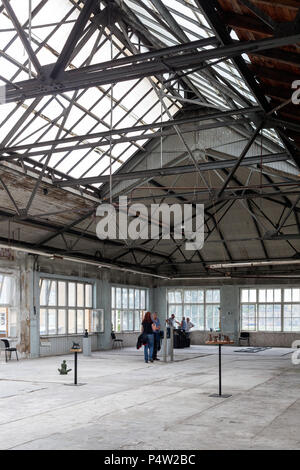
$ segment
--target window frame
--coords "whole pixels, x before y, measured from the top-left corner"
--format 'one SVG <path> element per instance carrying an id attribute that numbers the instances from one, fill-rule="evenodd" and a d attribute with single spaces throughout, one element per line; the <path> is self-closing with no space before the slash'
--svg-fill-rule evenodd
<path id="1" fill-rule="evenodd" d="M 240 331 L 256 333 L 300 333 L 300 290 L 298 286 L 278 286 L 274 286 L 244 287 L 240 287 L 239 299 Z M 253 329 L 246 328 L 244 327 L 243 306 L 248 306 L 254 306 L 255 312 L 255 323 Z M 242 302 L 243 291 L 247 291 L 254 290 L 256 291 L 256 302 Z M 299 312 L 297 317 L 299 325 L 298 329 L 293 329 L 292 323 L 293 317 L 293 306 L 298 306 Z M 267 306 L 273 306 L 273 315 L 268 317 L 273 320 L 273 328 L 269 329 L 267 325 Z M 267 301 L 267 291 L 273 290 L 273 301 Z M 297 301 L 292 300 L 293 290 L 297 290 L 299 295 Z M 291 306 L 291 312 L 289 316 L 285 314 L 285 307 Z M 291 290 L 291 300 L 286 300 L 286 291 Z M 280 315 L 275 316 L 275 306 L 280 306 Z M 261 300 L 260 292 L 266 291 L 266 296 L 264 301 Z M 291 321 L 291 329 L 287 329 L 285 325 L 289 318 Z M 280 300 L 276 300 L 275 291 L 280 291 Z M 276 321 L 280 316 L 280 327 L 275 328 Z M 265 314 L 262 316 L 260 307 L 262 307 L 265 306 Z M 263 318 L 265 322 L 265 326 L 263 329 L 261 326 Z"/>
<path id="2" fill-rule="evenodd" d="M 142 312 L 148 311 L 149 306 L 149 289 L 145 287 L 128 285 L 112 284 L 111 287 L 111 322 L 114 333 L 136 333 L 141 331 Z M 127 324 L 127 328 L 132 323 L 132 329 L 124 329 L 124 313 L 128 314 Z M 121 289 L 120 307 L 117 306 L 117 289 Z M 133 307 L 130 307 L 130 302 L 129 291 L 133 289 Z M 125 290 L 127 290 L 127 306 L 124 307 L 123 292 Z M 145 298 L 144 309 L 141 305 L 142 296 L 141 292 L 145 292 Z M 139 293 L 139 307 L 136 306 L 136 294 L 137 290 Z M 132 314 L 132 318 L 130 322 L 130 314 Z M 137 313 L 138 315 L 138 321 L 137 318 Z"/>
<path id="3" fill-rule="evenodd" d="M 189 315 L 184 314 L 184 306 L 203 306 L 203 328 L 194 327 L 194 331 L 200 331 L 207 332 L 211 330 L 207 325 L 207 313 L 208 307 L 216 307 L 218 310 L 218 322 L 220 326 L 220 317 L 221 295 L 221 289 L 217 287 L 193 287 L 179 288 L 176 287 L 172 288 L 167 288 L 167 306 L 168 318 L 170 315 L 170 306 L 177 307 L 182 307 L 181 312 L 177 314 L 186 317 Z M 196 302 L 188 302 L 184 299 L 186 298 L 185 293 L 188 291 L 203 291 L 203 302 L 198 301 Z M 169 292 L 181 292 L 181 302 L 169 302 Z M 215 302 L 207 300 L 207 293 L 211 291 L 218 291 L 219 300 Z M 213 316 L 214 319 L 214 313 Z"/>
<path id="4" fill-rule="evenodd" d="M 69 277 L 58 277 L 44 274 L 39 277 L 38 282 L 39 314 L 39 329 L 40 337 L 58 337 L 83 335 L 86 328 L 89 330 L 90 321 L 89 317 L 94 309 L 95 311 L 94 303 L 95 281 L 87 279 L 81 279 Z M 41 303 L 42 285 L 44 280 L 45 281 L 55 282 L 55 305 L 45 305 Z M 75 306 L 69 304 L 69 284 L 75 284 Z M 69 327 L 69 315 L 71 311 L 75 311 L 75 332 L 70 332 Z M 64 301 L 65 305 L 60 305 L 59 287 L 59 283 L 65 283 Z M 49 326 L 50 314 L 53 310 L 55 313 L 55 332 L 51 332 Z M 78 306 L 78 285 L 83 285 L 83 306 Z M 77 313 L 83 311 L 83 331 L 78 329 L 78 323 L 79 317 Z M 64 332 L 60 333 L 60 328 L 59 319 L 61 312 L 64 312 Z M 43 310 L 45 317 L 45 328 L 43 332 L 41 332 L 41 313 Z M 86 286 L 91 286 L 91 293 L 87 294 Z M 88 331 L 91 335 L 96 333 Z M 87 298 L 88 294 L 90 298 L 88 302 Z M 90 306 L 88 305 L 90 300 L 91 302 Z"/>

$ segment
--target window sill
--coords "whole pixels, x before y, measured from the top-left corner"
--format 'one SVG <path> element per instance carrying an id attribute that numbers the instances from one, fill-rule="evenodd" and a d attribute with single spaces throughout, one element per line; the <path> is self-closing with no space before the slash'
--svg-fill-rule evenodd
<path id="1" fill-rule="evenodd" d="M 64 334 L 58 335 L 60 334 L 48 335 L 40 335 L 40 338 L 44 339 L 47 338 L 63 338 L 80 337 L 84 337 L 84 333 L 75 333 L 73 334 Z M 104 332 L 97 332 L 95 333 L 89 333 L 89 336 L 94 336 L 102 334 L 104 334 Z"/>

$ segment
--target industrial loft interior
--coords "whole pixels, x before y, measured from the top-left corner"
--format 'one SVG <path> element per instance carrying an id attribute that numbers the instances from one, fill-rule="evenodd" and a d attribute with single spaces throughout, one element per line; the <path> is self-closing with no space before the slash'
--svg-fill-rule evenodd
<path id="1" fill-rule="evenodd" d="M 300 449 L 300 243 L 300 0 L 0 0 L 0 443 L 0 449 L 52 450 L 57 449 L 131 451 L 135 450 Z"/>

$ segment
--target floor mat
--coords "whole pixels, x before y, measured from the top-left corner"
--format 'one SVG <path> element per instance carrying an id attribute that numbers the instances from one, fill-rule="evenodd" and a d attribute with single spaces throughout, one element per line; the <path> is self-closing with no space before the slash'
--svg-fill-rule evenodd
<path id="1" fill-rule="evenodd" d="M 248 347 L 248 348 L 236 350 L 234 352 L 251 353 L 256 353 L 261 352 L 263 351 L 272 349 L 272 347 Z"/>

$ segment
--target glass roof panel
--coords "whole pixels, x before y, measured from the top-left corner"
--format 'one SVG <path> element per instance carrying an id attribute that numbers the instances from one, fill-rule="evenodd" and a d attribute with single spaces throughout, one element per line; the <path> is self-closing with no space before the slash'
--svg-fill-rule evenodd
<path id="1" fill-rule="evenodd" d="M 175 115 L 184 105 L 178 99 L 196 91 L 198 100 L 221 110 L 229 109 L 233 102 L 240 108 L 242 95 L 255 105 L 255 99 L 230 59 L 215 65 L 213 60 L 205 70 L 184 70 L 189 73 L 179 81 L 171 72 L 162 76 L 116 83 L 113 87 L 105 85 L 83 90 L 61 93 L 56 96 L 47 96 L 36 101 L 34 108 L 29 112 L 30 100 L 18 105 L 12 104 L 2 105 L 2 119 L 8 118 L 0 127 L 0 140 L 7 145 L 19 145 L 77 136 L 86 136 L 79 142 L 86 148 L 78 148 L 78 143 L 57 143 L 48 166 L 72 177 L 95 176 L 109 173 L 110 164 L 108 138 L 92 139 L 87 134 L 109 130 L 112 124 L 116 129 L 133 128 L 131 135 L 140 134 L 133 127 L 140 125 L 167 120 Z M 173 21 L 159 11 L 150 0 L 122 0 L 141 24 L 145 26 L 150 35 L 149 44 L 143 44 L 129 27 L 123 40 L 121 40 L 124 31 L 121 24 L 116 23 L 111 33 L 108 27 L 98 26 L 78 50 L 74 49 L 73 56 L 67 70 L 75 70 L 80 67 L 100 63 L 115 58 L 127 57 L 136 52 L 146 52 L 157 46 L 171 46 L 190 41 L 210 37 L 214 35 L 194 0 L 162 0 Z M 29 0 L 11 0 L 11 5 L 42 66 L 56 63 L 83 5 L 72 0 L 33 0 L 31 34 L 29 38 Z M 0 85 L 4 83 L 1 77 L 13 83 L 30 78 L 28 55 L 7 14 L 5 8 L 0 14 Z M 116 171 L 145 144 L 144 140 L 113 144 L 111 158 L 113 162 L 112 171 Z M 36 149 L 40 153 L 32 160 L 44 162 L 51 145 Z M 227 82 L 241 94 L 236 100 L 226 94 Z M 274 130 L 267 130 L 265 135 L 276 140 Z M 162 90 L 160 81 L 171 80 Z M 158 129 L 150 129 L 143 132 L 149 135 Z M 117 140 L 125 136 L 117 133 L 113 138 Z M 92 25 L 90 21 L 84 31 L 88 32 Z M 29 150 L 20 150 L 20 155 L 25 155 Z M 98 1 L 102 10 L 105 5 L 103 1 Z M 31 65 L 32 77 L 37 74 Z M 176 98 L 172 101 L 166 95 L 172 95 Z M 203 50 L 212 48 L 208 45 Z M 72 149 L 65 152 L 65 147 Z"/>

